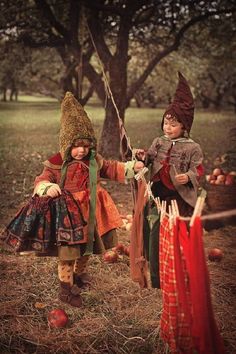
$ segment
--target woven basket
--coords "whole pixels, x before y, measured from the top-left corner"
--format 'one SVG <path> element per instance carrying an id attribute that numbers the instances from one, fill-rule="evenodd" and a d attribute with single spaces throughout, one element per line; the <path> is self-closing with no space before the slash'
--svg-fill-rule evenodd
<path id="1" fill-rule="evenodd" d="M 206 188 L 207 192 L 206 203 L 210 210 L 215 212 L 228 210 L 236 208 L 236 184 L 232 184 L 234 185 L 210 185 Z"/>

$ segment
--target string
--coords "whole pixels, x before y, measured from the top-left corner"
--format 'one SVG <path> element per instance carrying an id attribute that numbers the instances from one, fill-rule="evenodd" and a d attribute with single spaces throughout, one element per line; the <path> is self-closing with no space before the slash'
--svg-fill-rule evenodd
<path id="1" fill-rule="evenodd" d="M 85 22 L 89 34 L 93 45 L 97 56 L 100 67 L 102 71 L 102 74 L 104 82 L 104 86 L 107 96 L 110 97 L 116 112 L 119 121 L 120 129 L 122 126 L 125 131 L 125 129 L 123 123 L 123 121 L 120 116 L 119 111 L 117 106 L 112 92 L 106 75 L 103 64 L 98 53 L 98 51 L 95 43 L 91 32 L 88 23 L 86 19 Z M 132 150 L 130 143 L 128 138 L 127 141 L 127 145 L 131 152 Z"/>

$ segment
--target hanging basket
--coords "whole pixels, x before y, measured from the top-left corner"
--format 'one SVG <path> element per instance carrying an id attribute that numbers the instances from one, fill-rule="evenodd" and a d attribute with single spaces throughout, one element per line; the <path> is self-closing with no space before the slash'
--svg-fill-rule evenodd
<path id="1" fill-rule="evenodd" d="M 234 209 L 236 208 L 236 184 L 231 184 L 233 185 L 210 185 L 206 188 L 207 190 L 206 204 L 212 212 L 217 212 L 229 210 Z"/>

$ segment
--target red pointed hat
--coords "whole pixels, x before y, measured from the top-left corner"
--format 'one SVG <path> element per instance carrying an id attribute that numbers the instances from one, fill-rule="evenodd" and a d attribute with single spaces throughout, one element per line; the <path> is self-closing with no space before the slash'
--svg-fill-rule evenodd
<path id="1" fill-rule="evenodd" d="M 177 118 L 184 126 L 188 133 L 190 132 L 194 117 L 194 102 L 192 94 L 189 86 L 188 83 L 183 75 L 179 72 L 178 71 L 179 79 L 178 85 L 177 87 L 174 98 L 172 102 L 165 112 L 162 119 L 161 128 L 163 129 L 164 118 L 168 113 L 172 116 Z"/>

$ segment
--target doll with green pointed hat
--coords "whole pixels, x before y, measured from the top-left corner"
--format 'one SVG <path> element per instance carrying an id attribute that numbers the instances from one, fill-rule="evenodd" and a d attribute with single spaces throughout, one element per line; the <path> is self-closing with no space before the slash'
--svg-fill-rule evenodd
<path id="1" fill-rule="evenodd" d="M 67 91 L 61 105 L 61 124 L 59 138 L 59 152 L 44 162 L 44 168 L 41 174 L 35 178 L 34 196 L 21 210 L 5 229 L 2 237 L 8 245 L 18 252 L 23 251 L 35 251 L 38 255 L 45 256 L 56 255 L 58 259 L 58 275 L 60 283 L 59 299 L 64 302 L 76 307 L 80 307 L 82 303 L 80 288 L 86 286 L 91 279 L 86 270 L 89 257 L 92 253 L 103 253 L 105 249 L 115 246 L 117 242 L 116 228 L 120 227 L 122 223 L 119 213 L 111 197 L 106 190 L 102 188 L 99 182 L 100 178 L 105 178 L 120 182 L 124 182 L 126 178 L 131 178 L 145 165 L 138 161 L 123 163 L 118 161 L 106 160 L 97 153 L 97 144 L 94 130 L 91 121 L 83 108 L 71 93 Z"/>

